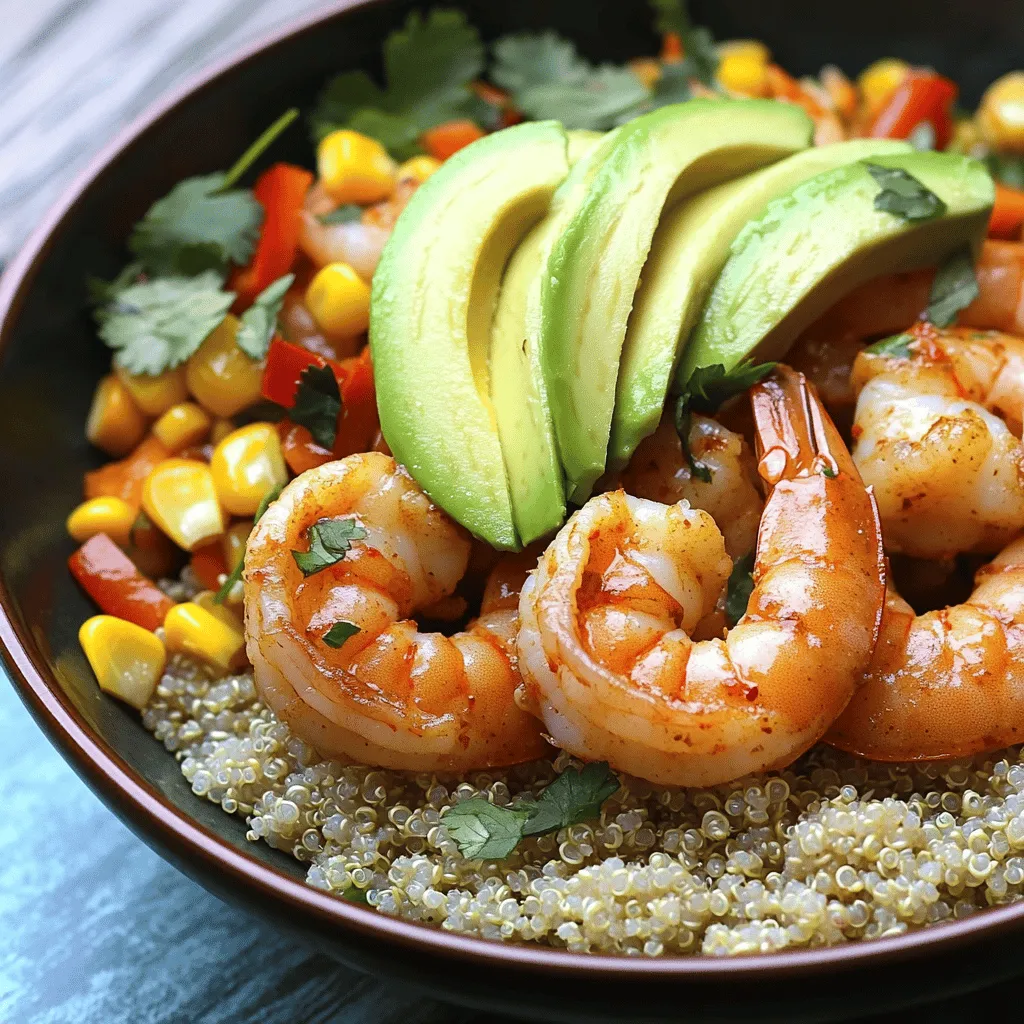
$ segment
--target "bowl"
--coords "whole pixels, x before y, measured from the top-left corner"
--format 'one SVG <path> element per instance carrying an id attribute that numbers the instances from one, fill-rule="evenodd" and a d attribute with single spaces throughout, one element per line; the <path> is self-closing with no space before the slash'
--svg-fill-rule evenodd
<path id="1" fill-rule="evenodd" d="M 1024 944 L 1024 903 L 991 910 L 968 919 L 882 940 L 763 957 L 630 959 L 572 954 L 551 949 L 484 942 L 382 916 L 305 886 L 303 866 L 280 852 L 245 841 L 246 824 L 193 795 L 171 756 L 144 730 L 136 714 L 100 694 L 77 641 L 77 628 L 93 610 L 67 574 L 64 518 L 80 499 L 82 473 L 100 462 L 83 437 L 91 393 L 108 360 L 86 312 L 86 277 L 117 272 L 129 228 L 153 200 L 184 176 L 223 168 L 287 105 L 308 106 L 326 77 L 343 68 L 379 69 L 380 42 L 415 6 L 407 2 L 347 2 L 308 19 L 223 62 L 157 104 L 105 148 L 57 203 L 0 280 L 0 475 L 6 482 L 0 505 L 0 644 L 15 686 L 43 730 L 93 789 L 146 842 L 210 890 L 265 917 L 351 966 L 413 983 L 443 998 L 540 1020 L 668 1020 L 687 1015 L 720 1019 L 832 1020 L 959 993 L 1015 974 Z M 934 66 L 960 80 L 970 101 L 1024 49 L 1024 23 L 998 0 L 944 6 L 941 20 L 929 0 L 893 4 L 872 0 L 841 10 L 804 0 L 768 5 L 752 0 L 694 4 L 695 17 L 723 35 L 766 38 L 784 65 L 800 74 L 833 59 L 853 71 L 890 51 Z M 516 4 L 458 3 L 489 38 L 508 30 L 552 27 L 577 40 L 590 58 L 624 58 L 656 50 L 646 5 L 622 0 L 520 0 Z M 273 156 L 310 163 L 313 153 L 301 132 L 291 131 Z"/>

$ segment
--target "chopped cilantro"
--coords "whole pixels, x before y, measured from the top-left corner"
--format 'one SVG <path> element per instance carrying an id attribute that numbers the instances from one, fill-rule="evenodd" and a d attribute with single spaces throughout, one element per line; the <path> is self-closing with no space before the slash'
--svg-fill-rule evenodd
<path id="1" fill-rule="evenodd" d="M 927 220 L 943 215 L 947 208 L 945 203 L 918 180 L 901 168 L 886 167 L 867 161 L 862 161 L 865 167 L 881 188 L 874 198 L 874 206 L 876 210 L 893 214 L 911 222 Z"/>
<path id="2" fill-rule="evenodd" d="M 336 377 L 330 367 L 323 367 L 312 364 L 301 373 L 295 395 L 295 402 L 288 414 L 292 421 L 306 427 L 312 435 L 316 443 L 329 450 L 335 443 L 338 417 L 342 407 L 340 392 Z"/>
<path id="3" fill-rule="evenodd" d="M 712 483 L 712 473 L 710 468 L 704 463 L 697 460 L 690 447 L 690 437 L 692 422 L 692 410 L 688 395 L 682 395 L 677 399 L 674 418 L 675 428 L 680 440 L 683 454 L 687 461 L 691 475 L 705 483 Z"/>
<path id="4" fill-rule="evenodd" d="M 218 590 L 213 599 L 215 604 L 223 604 L 229 595 L 235 584 L 241 579 L 244 568 L 244 553 Z M 268 490 L 261 500 L 254 516 L 253 524 L 258 523 L 267 510 L 270 504 L 280 496 L 283 487 L 279 486 Z"/>
<path id="5" fill-rule="evenodd" d="M 293 558 L 305 577 L 310 576 L 340 561 L 350 549 L 352 541 L 365 539 L 367 535 L 365 528 L 353 518 L 323 518 L 308 528 L 309 548 L 308 552 L 292 551 Z"/>
<path id="6" fill-rule="evenodd" d="M 598 817 L 602 803 L 619 789 L 619 781 L 606 762 L 587 764 L 581 771 L 570 767 L 550 784 L 537 801 L 523 801 L 512 807 L 496 806 L 483 798 L 474 798 L 459 803 L 450 808 L 442 819 L 442 823 L 465 857 L 472 859 L 499 860 L 508 856 L 525 836 L 547 834 L 579 822 Z"/>
<path id="7" fill-rule="evenodd" d="M 719 63 L 719 56 L 711 32 L 706 28 L 693 26 L 684 0 L 649 0 L 655 12 L 655 29 L 662 34 L 675 33 L 681 41 L 684 58 L 679 66 L 683 78 L 694 78 L 709 86 L 714 85 Z"/>
<path id="8" fill-rule="evenodd" d="M 494 65 L 490 72 L 490 77 L 496 85 L 515 95 L 535 86 L 557 83 L 581 82 L 591 70 L 589 63 L 578 55 L 575 44 L 552 30 L 534 34 L 528 33 L 506 35 L 493 44 Z"/>
<path id="9" fill-rule="evenodd" d="M 266 355 L 274 332 L 285 294 L 295 280 L 295 274 L 286 274 L 272 283 L 257 296 L 250 307 L 242 315 L 236 339 L 238 346 L 254 360 L 262 360 Z"/>
<path id="10" fill-rule="evenodd" d="M 725 614 L 730 627 L 734 626 L 746 612 L 750 596 L 753 589 L 753 571 L 755 559 L 754 554 L 750 553 L 737 559 L 727 584 L 725 607 Z"/>
<path id="11" fill-rule="evenodd" d="M 113 300 L 96 312 L 100 337 L 111 348 L 117 350 L 116 362 L 130 373 L 157 375 L 182 363 L 195 352 L 210 333 L 220 324 L 234 300 L 234 293 L 221 291 L 221 278 L 215 271 L 208 271 L 193 277 L 164 277 L 128 286 L 117 292 Z"/>
<path id="12" fill-rule="evenodd" d="M 345 620 L 340 620 L 333 625 L 322 637 L 323 642 L 329 646 L 336 649 L 342 647 L 345 642 L 351 637 L 360 632 L 360 627 L 353 623 Z"/>
<path id="13" fill-rule="evenodd" d="M 933 282 L 925 315 L 929 321 L 941 329 L 953 323 L 959 312 L 971 304 L 979 296 L 979 288 L 975 273 L 973 253 L 966 247 L 952 254 L 939 269 Z"/>
<path id="14" fill-rule="evenodd" d="M 476 29 L 469 25 L 463 12 L 456 10 L 434 9 L 425 17 L 413 11 L 403 28 L 392 33 L 385 42 L 383 55 L 386 89 L 381 89 L 363 71 L 347 72 L 332 79 L 321 95 L 311 119 L 312 132 L 318 140 L 335 129 L 346 127 L 369 134 L 383 143 L 396 158 L 403 159 L 419 152 L 418 137 L 428 129 L 451 119 L 480 117 L 483 104 L 468 87 L 481 73 L 484 66 L 484 48 Z"/>
<path id="15" fill-rule="evenodd" d="M 143 264 L 138 261 L 134 261 L 123 268 L 113 280 L 108 281 L 95 277 L 90 277 L 86 280 L 91 304 L 95 306 L 101 306 L 113 301 L 118 295 L 132 285 L 138 282 L 143 273 Z"/>
<path id="16" fill-rule="evenodd" d="M 317 221 L 326 226 L 348 223 L 354 223 L 360 221 L 364 208 L 356 204 L 345 204 L 332 211 L 318 216 Z"/>
<path id="17" fill-rule="evenodd" d="M 263 132 L 246 150 L 225 175 L 221 190 L 229 189 L 238 183 L 251 166 L 255 163 L 272 144 L 296 119 L 299 115 L 299 108 L 290 108 Z"/>
<path id="18" fill-rule="evenodd" d="M 367 890 L 361 888 L 353 884 L 344 889 L 341 894 L 346 901 L 354 904 L 370 906 L 369 902 Z"/>
<path id="19" fill-rule="evenodd" d="M 913 336 L 905 333 L 901 333 L 881 340 L 868 346 L 865 351 L 874 354 L 898 358 L 910 358 L 910 346 L 915 340 Z"/>

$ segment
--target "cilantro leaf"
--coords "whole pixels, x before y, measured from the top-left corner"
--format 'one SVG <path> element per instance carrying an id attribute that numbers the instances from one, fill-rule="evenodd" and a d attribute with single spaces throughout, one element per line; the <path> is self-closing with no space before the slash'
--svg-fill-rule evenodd
<path id="1" fill-rule="evenodd" d="M 655 29 L 661 34 L 675 33 L 679 37 L 683 48 L 684 60 L 676 66 L 682 69 L 681 74 L 685 79 L 694 78 L 709 86 L 713 87 L 719 64 L 719 56 L 711 32 L 706 28 L 693 26 L 684 0 L 649 0 L 655 14 Z"/>
<path id="2" fill-rule="evenodd" d="M 461 802 L 450 808 L 442 818 L 442 822 L 451 838 L 457 843 L 462 854 L 469 859 L 501 860 L 508 856 L 516 847 L 523 837 L 523 829 L 531 812 L 494 805 L 484 798 L 473 798 Z"/>
<path id="3" fill-rule="evenodd" d="M 524 835 L 538 835 L 554 831 L 587 820 L 599 817 L 602 803 L 620 788 L 619 781 L 606 762 L 594 762 L 586 765 L 580 770 L 568 768 L 549 785 L 536 803 L 524 828 Z"/>
<path id="4" fill-rule="evenodd" d="M 245 151 L 242 155 L 226 173 L 221 187 L 221 191 L 232 188 L 273 143 L 299 116 L 299 109 L 294 107 L 289 109 L 267 128 L 261 134 Z"/>
<path id="5" fill-rule="evenodd" d="M 461 117 L 480 117 L 482 103 L 468 87 L 480 75 L 484 66 L 484 48 L 476 29 L 469 25 L 463 11 L 435 8 L 425 17 L 414 11 L 402 27 L 385 40 L 383 58 L 387 89 L 382 89 L 363 72 L 348 72 L 334 77 L 323 90 L 309 122 L 316 140 L 338 128 L 352 128 L 378 139 L 396 158 L 403 159 L 421 151 L 417 140 L 424 131 L 438 124 Z"/>
<path id="6" fill-rule="evenodd" d="M 288 414 L 292 421 L 306 427 L 319 445 L 328 450 L 332 448 L 335 442 L 337 429 L 337 420 L 342 408 L 340 392 L 336 377 L 330 367 L 323 367 L 311 364 L 301 374 L 296 391 L 294 404 Z"/>
<path id="7" fill-rule="evenodd" d="M 929 321 L 942 329 L 954 322 L 959 312 L 971 304 L 979 296 L 979 288 L 975 273 L 973 253 L 966 247 L 952 254 L 938 271 L 931 287 L 928 306 L 925 315 Z"/>
<path id="8" fill-rule="evenodd" d="M 157 375 L 182 363 L 195 352 L 206 338 L 223 320 L 235 297 L 233 293 L 220 291 L 221 277 L 212 270 L 194 277 L 166 277 L 131 285 L 118 292 L 111 303 L 96 311 L 100 337 L 111 348 L 117 350 L 116 362 L 130 373 Z"/>
<path id="9" fill-rule="evenodd" d="M 348 223 L 354 223 L 360 221 L 364 208 L 356 204 L 344 204 L 332 211 L 318 216 L 317 221 L 326 226 Z"/>
<path id="10" fill-rule="evenodd" d="M 911 222 L 927 220 L 943 215 L 947 208 L 942 199 L 924 186 L 921 182 L 901 168 L 886 167 L 867 161 L 862 161 L 865 167 L 881 188 L 874 198 L 874 206 L 876 210 L 893 214 Z"/>
<path id="11" fill-rule="evenodd" d="M 336 649 L 342 647 L 347 640 L 361 631 L 359 626 L 347 620 L 340 620 L 330 627 L 322 637 L 323 642 L 329 646 Z"/>
<path id="12" fill-rule="evenodd" d="M 897 358 L 910 358 L 910 346 L 915 340 L 913 336 L 904 332 L 878 341 L 866 347 L 865 351 L 870 353 Z"/>
<path id="13" fill-rule="evenodd" d="M 366 889 L 363 889 L 353 884 L 342 891 L 341 896 L 347 901 L 354 904 L 369 906 L 368 893 Z"/>
<path id="14" fill-rule="evenodd" d="M 690 84 L 691 77 L 685 62 L 662 64 L 662 72 L 654 86 L 651 94 L 650 109 L 655 109 L 663 106 L 686 101 L 691 98 L 692 92 Z"/>
<path id="15" fill-rule="evenodd" d="M 266 356 L 285 295 L 295 279 L 295 274 L 286 274 L 272 283 L 257 296 L 250 307 L 242 314 L 236 340 L 239 347 L 254 360 L 261 360 Z"/>
<path id="16" fill-rule="evenodd" d="M 225 273 L 230 263 L 245 265 L 251 257 L 263 219 L 263 209 L 249 190 L 235 189 L 221 191 L 227 175 L 216 173 L 187 179 L 180 182 L 165 196 L 155 202 L 135 227 L 128 246 L 152 275 L 195 275 L 211 269 Z"/>
<path id="17" fill-rule="evenodd" d="M 746 612 L 750 596 L 754 587 L 752 574 L 755 560 L 754 554 L 750 553 L 736 560 L 727 584 L 725 607 L 725 614 L 730 627 L 734 626 Z"/>
<path id="18" fill-rule="evenodd" d="M 91 304 L 98 306 L 111 302 L 121 293 L 140 279 L 144 269 L 142 263 L 138 261 L 133 261 L 124 267 L 113 280 L 108 281 L 95 277 L 88 277 L 87 282 L 87 287 Z"/>
<path id="19" fill-rule="evenodd" d="M 244 551 L 235 566 L 215 595 L 213 600 L 215 604 L 223 604 L 234 586 L 242 577 L 244 569 Z M 267 510 L 270 504 L 279 497 L 283 488 L 279 486 L 267 491 L 261 500 L 254 516 L 253 524 L 258 523 Z"/>
<path id="20" fill-rule="evenodd" d="M 305 577 L 310 576 L 340 561 L 350 549 L 352 541 L 365 539 L 367 535 L 365 528 L 353 518 L 323 518 L 308 528 L 309 548 L 308 552 L 292 551 L 293 558 Z"/>
<path id="21" fill-rule="evenodd" d="M 525 33 L 508 35 L 496 41 L 493 46 L 495 62 L 488 75 L 494 83 L 513 95 L 535 86 L 557 83 L 579 83 L 592 71 L 590 64 L 579 56 L 574 43 L 549 30 L 538 34 Z"/>
<path id="22" fill-rule="evenodd" d="M 1005 186 L 1024 191 L 1024 155 L 1016 154 L 993 154 L 988 155 L 985 160 L 987 166 L 992 177 Z"/>
<path id="23" fill-rule="evenodd" d="M 690 436 L 692 424 L 692 410 L 689 395 L 683 395 L 677 398 L 674 421 L 676 431 L 681 443 L 683 454 L 687 461 L 692 476 L 706 483 L 712 483 L 712 473 L 710 467 L 696 459 L 690 447 Z"/>

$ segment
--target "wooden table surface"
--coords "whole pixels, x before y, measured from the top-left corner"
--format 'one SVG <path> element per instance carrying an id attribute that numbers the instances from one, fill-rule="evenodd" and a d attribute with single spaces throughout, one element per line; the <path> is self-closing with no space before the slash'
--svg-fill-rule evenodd
<path id="1" fill-rule="evenodd" d="M 408 990 L 351 972 L 208 894 L 153 853 L 98 802 L 38 731 L 9 686 L 0 683 L 0 1021 L 22 1024 L 230 1024 L 255 1021 L 261 1024 L 495 1022 L 497 1018 L 438 1004 Z M 74 173 L 110 135 L 176 81 L 262 31 L 320 5 L 323 0 L 0 0 L 0 264 L 8 258 Z M 932 1020 L 995 1017 L 1010 989 L 947 1003 Z"/>

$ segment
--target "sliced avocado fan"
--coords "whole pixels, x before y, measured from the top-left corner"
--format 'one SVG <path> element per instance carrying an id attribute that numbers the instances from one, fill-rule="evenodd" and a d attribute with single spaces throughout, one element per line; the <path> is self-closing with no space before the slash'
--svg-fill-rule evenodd
<path id="1" fill-rule="evenodd" d="M 701 99 L 664 107 L 618 128 L 612 144 L 599 146 L 600 164 L 594 168 L 585 194 L 554 244 L 541 273 L 541 357 L 551 405 L 559 453 L 572 500 L 582 504 L 605 469 L 621 348 L 641 271 L 663 210 L 696 192 L 776 160 L 810 144 L 813 127 L 808 116 L 797 106 L 762 100 L 731 101 Z"/>
<path id="2" fill-rule="evenodd" d="M 564 520 L 566 508 L 563 471 L 557 452 L 549 401 L 540 358 L 541 268 L 562 228 L 584 193 L 595 163 L 591 155 L 605 136 L 602 132 L 568 131 L 568 158 L 573 170 L 555 195 L 548 216 L 532 229 L 512 256 L 504 275 L 491 332 L 490 369 L 491 392 L 505 463 L 515 526 L 523 545 L 557 530 Z"/>
<path id="3" fill-rule="evenodd" d="M 950 153 L 921 152 L 863 160 L 816 176 L 769 203 L 763 214 L 744 228 L 732 244 L 731 253 L 706 304 L 698 326 L 684 350 L 677 375 L 678 386 L 684 389 L 695 368 L 718 364 L 730 369 L 749 356 L 757 361 L 781 358 L 803 329 L 850 291 L 873 277 L 935 265 L 966 245 L 977 251 L 983 239 L 994 198 L 994 184 L 980 162 Z M 940 199 L 946 208 L 940 215 L 914 221 L 875 206 L 882 188 L 866 164 L 904 171 Z"/>
<path id="4" fill-rule="evenodd" d="M 618 470 L 626 464 L 640 442 L 657 428 L 680 352 L 699 315 L 710 290 L 727 259 L 732 241 L 748 221 L 762 213 L 767 203 L 808 178 L 864 158 L 912 152 L 909 143 L 882 139 L 858 139 L 804 150 L 767 167 L 711 189 L 682 203 L 663 217 L 652 242 L 628 324 L 619 370 L 608 455 L 609 468 Z"/>
<path id="5" fill-rule="evenodd" d="M 461 524 L 496 548 L 519 548 L 490 386 L 489 357 L 491 325 L 501 278 L 510 255 L 530 228 L 546 213 L 554 191 L 568 173 L 566 134 L 557 122 L 535 122 L 516 126 L 484 137 L 453 156 L 415 192 L 388 241 L 372 283 L 370 339 L 382 431 L 397 460 L 404 465 L 427 494 Z"/>

